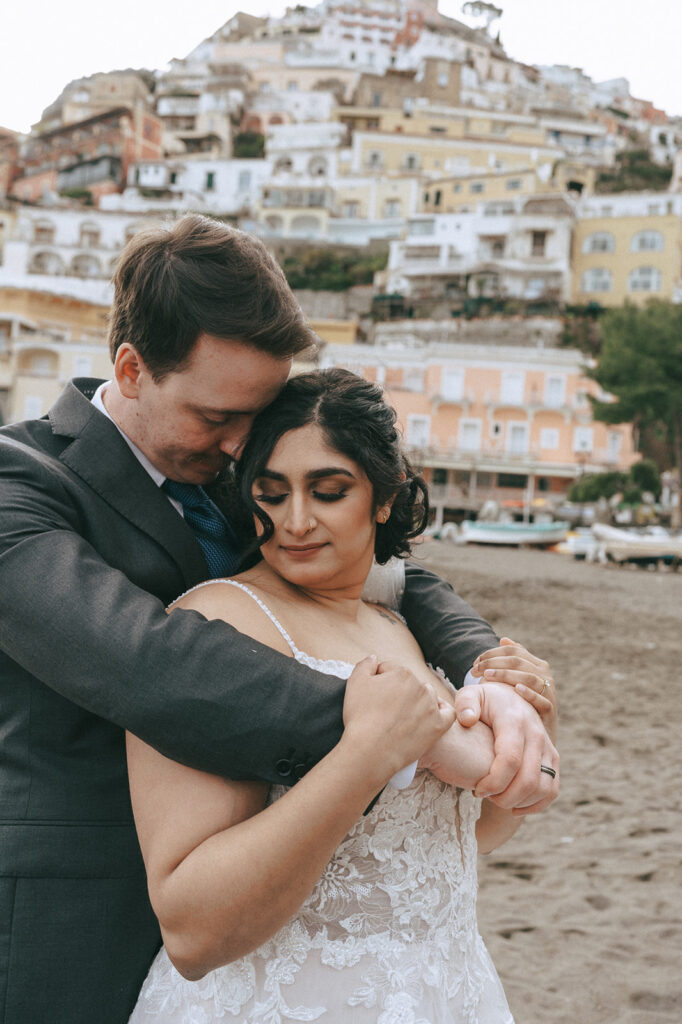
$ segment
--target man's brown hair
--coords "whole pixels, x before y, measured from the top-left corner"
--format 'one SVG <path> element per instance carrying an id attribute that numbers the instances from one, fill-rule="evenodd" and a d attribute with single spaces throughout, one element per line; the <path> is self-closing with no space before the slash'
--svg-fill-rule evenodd
<path id="1" fill-rule="evenodd" d="M 280 268 L 259 239 L 202 215 L 187 215 L 168 228 L 156 227 L 137 232 L 125 247 L 113 278 L 115 292 L 108 335 L 112 362 L 120 345 L 126 342 L 134 346 L 157 382 L 170 372 L 180 370 L 188 360 L 200 333 L 237 341 L 285 359 L 317 343 L 317 337 L 307 323 Z"/>

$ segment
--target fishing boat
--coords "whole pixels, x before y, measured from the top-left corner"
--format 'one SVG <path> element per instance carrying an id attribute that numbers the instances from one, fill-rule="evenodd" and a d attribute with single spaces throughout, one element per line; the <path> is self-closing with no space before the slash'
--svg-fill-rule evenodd
<path id="1" fill-rule="evenodd" d="M 458 538 L 460 543 L 470 543 L 500 545 L 547 547 L 558 543 L 564 540 L 570 527 L 569 522 L 562 520 L 543 522 L 514 522 L 479 520 L 466 520 L 461 523 Z"/>
<path id="2" fill-rule="evenodd" d="M 651 527 L 641 531 L 624 529 L 604 524 L 594 524 L 591 529 L 598 543 L 600 558 L 618 562 L 639 562 L 651 564 L 663 561 L 677 566 L 682 560 L 682 536 L 671 534 L 662 527 Z"/>

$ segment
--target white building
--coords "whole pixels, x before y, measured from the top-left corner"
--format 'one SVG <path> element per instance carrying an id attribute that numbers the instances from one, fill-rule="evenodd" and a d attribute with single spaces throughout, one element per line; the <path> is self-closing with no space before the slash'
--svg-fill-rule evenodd
<path id="1" fill-rule="evenodd" d="M 481 204 L 471 213 L 421 216 L 410 221 L 406 239 L 391 243 L 387 277 L 387 290 L 416 298 L 476 298 L 566 301 L 570 296 L 570 261 L 573 208 L 564 197 L 538 196 L 528 199 Z"/>

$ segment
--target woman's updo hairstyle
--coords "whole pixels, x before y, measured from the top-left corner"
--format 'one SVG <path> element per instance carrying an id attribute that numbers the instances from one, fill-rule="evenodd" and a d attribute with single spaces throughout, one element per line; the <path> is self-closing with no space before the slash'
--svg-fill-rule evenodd
<path id="1" fill-rule="evenodd" d="M 329 446 L 357 463 L 364 471 L 373 488 L 374 513 L 394 497 L 387 523 L 376 523 L 375 559 L 382 565 L 394 556 L 404 557 L 410 553 L 410 540 L 423 532 L 428 520 L 428 495 L 425 483 L 413 470 L 402 451 L 399 434 L 396 429 L 396 412 L 384 400 L 381 388 L 340 367 L 300 374 L 290 379 L 274 401 L 255 418 L 237 469 L 237 478 L 243 500 L 259 519 L 264 529 L 258 544 L 264 544 L 273 535 L 273 525 L 268 515 L 255 502 L 252 495 L 254 484 L 264 469 L 279 439 L 287 432 L 311 424 L 318 424 Z"/>

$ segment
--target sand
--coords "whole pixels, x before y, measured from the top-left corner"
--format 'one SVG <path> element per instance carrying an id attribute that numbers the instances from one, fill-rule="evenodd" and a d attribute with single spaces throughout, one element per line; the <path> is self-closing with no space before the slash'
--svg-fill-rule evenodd
<path id="1" fill-rule="evenodd" d="M 480 860 L 479 925 L 501 976 L 517 1024 L 659 1024 L 682 1021 L 682 880 L 679 811 L 682 780 L 681 730 L 682 572 L 586 564 L 557 553 L 459 545 L 428 540 L 416 550 L 419 559 L 442 574 L 503 635 L 511 636 L 551 662 L 560 700 L 561 796 L 546 813 L 529 818 L 509 843 Z"/>

